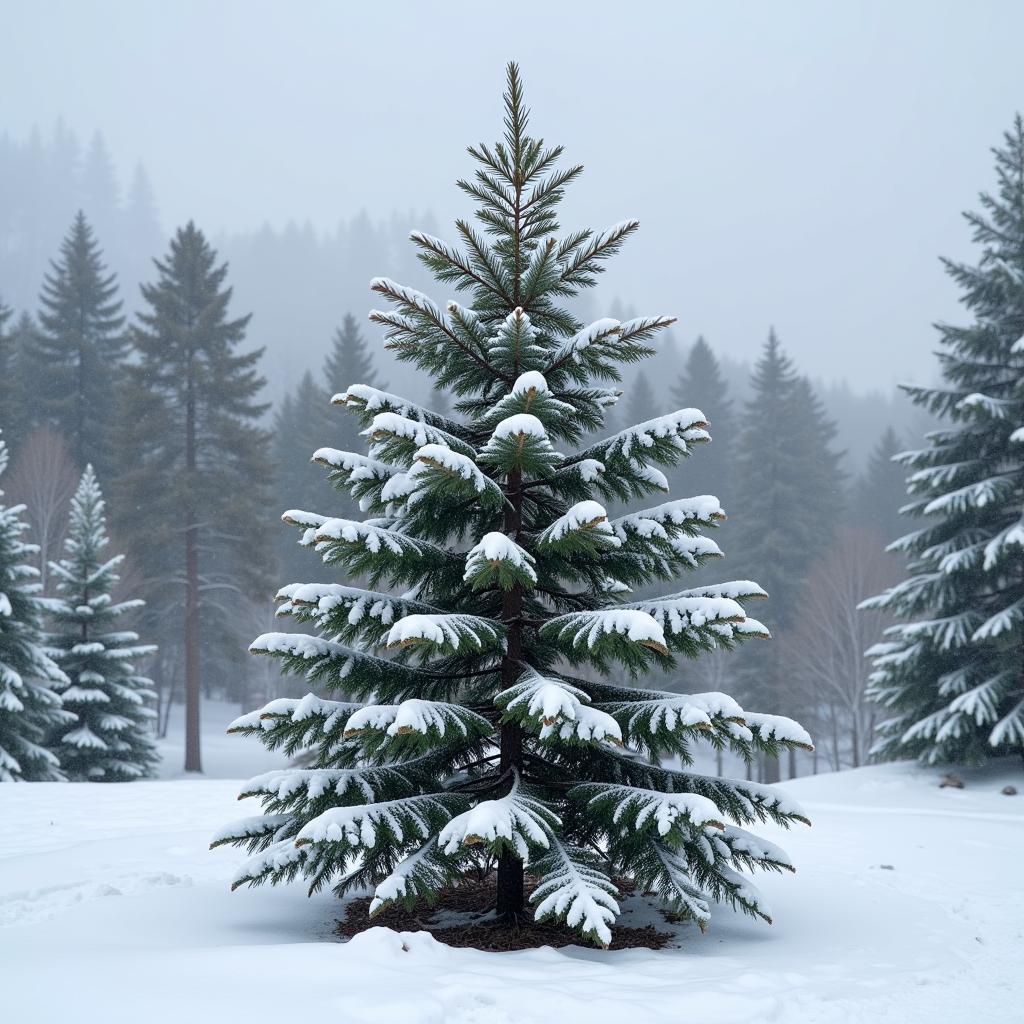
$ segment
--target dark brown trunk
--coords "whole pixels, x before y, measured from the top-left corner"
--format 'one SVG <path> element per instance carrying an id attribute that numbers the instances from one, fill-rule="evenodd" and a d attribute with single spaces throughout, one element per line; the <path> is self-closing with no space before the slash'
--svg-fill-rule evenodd
<path id="1" fill-rule="evenodd" d="M 186 581 L 184 635 L 185 655 L 185 679 L 186 701 L 185 772 L 201 772 L 200 714 L 201 676 L 199 653 L 199 612 L 198 527 L 192 493 L 195 486 L 196 459 L 195 400 L 190 365 L 187 389 L 186 414 L 186 469 L 187 487 L 185 537 L 185 559 Z"/>
<path id="2" fill-rule="evenodd" d="M 496 911 L 499 917 L 512 921 L 522 914 L 525 905 L 523 861 L 507 851 L 501 854 L 498 862 Z M 502 685 L 505 690 L 513 685 L 522 671 L 522 627 L 519 619 L 522 612 L 522 588 L 516 586 L 504 593 L 502 616 L 507 625 L 507 646 L 502 665 Z M 516 723 L 506 723 L 501 726 L 499 772 L 511 775 L 512 771 L 521 772 L 523 764 L 522 728 Z M 506 508 L 504 525 L 506 534 L 515 538 L 521 527 L 521 475 L 518 470 L 508 475 L 508 487 L 511 506 Z"/>

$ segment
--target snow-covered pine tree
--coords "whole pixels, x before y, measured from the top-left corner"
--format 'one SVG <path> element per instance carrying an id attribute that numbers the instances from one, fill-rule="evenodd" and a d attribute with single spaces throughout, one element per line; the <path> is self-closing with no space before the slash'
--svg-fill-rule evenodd
<path id="1" fill-rule="evenodd" d="M 503 141 L 470 149 L 479 171 L 459 186 L 478 203 L 478 227 L 458 221 L 462 250 L 417 231 L 411 237 L 434 276 L 468 298 L 441 306 L 424 294 L 382 277 L 370 286 L 394 308 L 370 313 L 386 329 L 389 348 L 459 396 L 456 420 L 376 389 L 353 383 L 334 400 L 361 417 L 371 454 L 330 453 L 334 481 L 356 495 L 370 517 L 361 522 L 298 509 L 283 516 L 323 559 L 377 590 L 342 583 L 286 586 L 281 613 L 314 627 L 316 635 L 271 632 L 251 644 L 339 698 L 279 699 L 233 723 L 230 732 L 254 735 L 271 748 L 313 751 L 312 766 L 273 772 L 249 781 L 241 795 L 261 797 L 265 812 L 225 827 L 212 843 L 245 845 L 252 854 L 237 873 L 235 886 L 305 878 L 313 892 L 333 880 L 337 893 L 375 885 L 372 909 L 433 896 L 465 872 L 497 866 L 496 914 L 511 923 L 525 910 L 524 867 L 534 876 L 535 917 L 561 920 L 598 944 L 608 944 L 618 909 L 613 875 L 625 874 L 704 927 L 714 899 L 767 919 L 771 912 L 739 868 L 789 869 L 787 854 L 743 828 L 759 821 L 805 821 L 799 808 L 776 789 L 693 773 L 691 747 L 700 740 L 745 754 L 811 744 L 805 730 L 788 719 L 749 713 L 724 693 L 661 693 L 629 687 L 633 672 L 766 633 L 741 604 L 764 593 L 750 581 L 697 588 L 650 600 L 630 600 L 630 587 L 675 577 L 720 552 L 701 531 L 724 517 L 716 497 L 684 497 L 611 520 L 599 500 L 640 498 L 667 489 L 663 471 L 708 438 L 704 415 L 695 407 L 652 418 L 570 454 L 560 451 L 600 425 L 622 365 L 650 354 L 650 339 L 673 321 L 663 316 L 581 323 L 559 302 L 590 286 L 638 225 L 630 219 L 602 232 L 574 231 L 558 237 L 557 206 L 581 167 L 557 168 L 563 150 L 529 136 L 519 72 L 509 65 Z M 680 757 L 682 770 L 659 767 L 660 755 Z"/>
<path id="2" fill-rule="evenodd" d="M 1001 148 L 995 150 L 998 193 L 981 195 L 982 213 L 965 215 L 983 252 L 976 265 L 944 261 L 975 321 L 968 326 L 939 325 L 944 386 L 904 388 L 915 403 L 949 420 L 948 427 L 930 432 L 926 448 L 897 456 L 910 471 L 908 491 L 913 500 L 902 511 L 925 520 L 921 527 L 890 546 L 908 557 L 908 578 L 864 605 L 885 610 L 903 621 L 887 630 L 887 639 L 867 652 L 875 658 L 870 694 L 892 714 L 879 725 L 874 755 L 883 758 L 916 757 L 927 763 L 983 761 L 986 757 L 1024 751 L 1024 438 L 1024 122 L 1018 115 Z"/>
<path id="3" fill-rule="evenodd" d="M 58 759 L 43 743 L 52 729 L 74 721 L 75 715 L 61 708 L 61 700 L 53 688 L 66 682 L 66 678 L 41 645 L 40 624 L 44 600 L 39 596 L 38 570 L 26 561 L 37 549 L 19 539 L 27 526 L 20 516 L 24 506 L 4 506 L 0 490 L 0 781 L 59 781 L 64 779 Z M 7 466 L 8 456 L 5 441 L 0 436 L 0 475 Z"/>
<path id="4" fill-rule="evenodd" d="M 48 642 L 68 680 L 58 688 L 65 707 L 78 717 L 73 727 L 56 729 L 50 744 L 59 757 L 64 772 L 72 781 L 129 781 L 150 776 L 158 758 L 153 741 L 151 725 L 156 713 L 151 705 L 156 696 L 148 679 L 136 673 L 135 662 L 157 650 L 153 645 L 139 645 L 137 633 L 118 628 L 122 617 L 143 607 L 143 600 L 113 601 L 112 594 L 124 555 L 109 556 L 103 497 L 92 466 L 87 466 L 71 504 L 68 533 L 64 545 L 65 558 L 50 565 L 52 576 L 57 582 L 57 597 L 46 600 L 51 626 Z"/>

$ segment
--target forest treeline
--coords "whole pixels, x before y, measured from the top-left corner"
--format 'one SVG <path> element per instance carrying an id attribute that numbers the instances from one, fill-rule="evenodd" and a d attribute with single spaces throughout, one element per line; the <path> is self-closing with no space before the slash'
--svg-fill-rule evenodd
<path id="1" fill-rule="evenodd" d="M 0 141 L 0 168 L 17 186 L 0 197 L 0 357 L 0 423 L 12 460 L 5 479 L 6 500 L 24 503 L 44 596 L 56 593 L 50 566 L 66 542 L 72 497 L 87 465 L 104 491 L 115 548 L 127 554 L 116 595 L 146 602 L 128 616 L 155 653 L 146 654 L 163 724 L 172 702 L 189 701 L 188 767 L 201 767 L 197 711 L 202 693 L 249 704 L 292 688 L 268 662 L 247 657 L 247 643 L 272 621 L 275 592 L 283 583 L 334 579 L 279 523 L 285 508 L 319 509 L 343 516 L 356 509 L 326 482 L 327 469 L 309 461 L 317 448 L 361 449 L 356 423 L 330 404 L 331 395 L 356 382 L 385 387 L 443 410 L 449 401 L 382 353 L 364 327 L 365 283 L 384 268 L 414 285 L 425 275 L 402 242 L 408 217 L 381 226 L 362 213 L 326 237 L 304 227 L 213 240 L 192 222 L 163 239 L 154 198 L 141 167 L 124 193 L 99 135 L 83 152 L 72 134 L 60 127 L 48 140 Z M 673 339 L 623 381 L 623 398 L 610 415 L 607 431 L 682 405 L 699 406 L 709 417 L 714 443 L 678 468 L 671 482 L 673 494 L 715 493 L 731 517 L 721 528 L 732 574 L 756 579 L 772 594 L 764 617 L 777 642 L 724 661 L 711 654 L 695 663 L 681 680 L 647 682 L 693 689 L 725 689 L 797 713 L 821 738 L 815 757 L 834 767 L 865 761 L 878 709 L 864 700 L 870 666 L 863 653 L 888 621 L 883 612 L 856 615 L 856 605 L 896 580 L 900 562 L 883 549 L 903 531 L 895 513 L 905 498 L 904 473 L 889 460 L 907 444 L 914 420 L 898 402 L 814 383 L 792 361 L 767 312 L 764 345 L 753 367 L 716 351 L 713 338 Z M 18 196 L 39 196 L 42 179 L 52 201 L 19 202 Z M 779 776 L 777 763 L 753 769 L 768 780 Z"/>

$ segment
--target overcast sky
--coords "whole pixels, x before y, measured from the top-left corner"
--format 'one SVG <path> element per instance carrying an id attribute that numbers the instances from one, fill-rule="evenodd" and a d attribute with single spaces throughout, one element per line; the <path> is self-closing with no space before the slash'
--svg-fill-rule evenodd
<path id="1" fill-rule="evenodd" d="M 752 357 L 771 323 L 806 371 L 867 388 L 934 376 L 932 320 L 959 316 L 955 292 L 936 255 L 970 256 L 969 235 L 959 215 L 992 180 L 990 148 L 1024 104 L 1024 2 L 1001 2 L 615 2 L 277 2 L 194 0 L 0 0 L 5 40 L 0 67 L 0 129 L 18 138 L 63 116 L 83 139 L 101 128 L 126 175 L 137 158 L 149 169 L 168 229 L 192 216 L 210 232 L 307 219 L 325 228 L 363 207 L 382 218 L 393 209 L 432 209 L 443 223 L 467 209 L 451 182 L 469 169 L 464 146 L 498 136 L 504 61 L 521 62 L 536 133 L 563 144 L 588 171 L 566 201 L 563 225 L 605 226 L 631 215 L 641 219 L 642 231 L 603 282 L 605 293 L 647 312 L 677 314 L 684 338 L 700 333 L 739 356 Z"/>

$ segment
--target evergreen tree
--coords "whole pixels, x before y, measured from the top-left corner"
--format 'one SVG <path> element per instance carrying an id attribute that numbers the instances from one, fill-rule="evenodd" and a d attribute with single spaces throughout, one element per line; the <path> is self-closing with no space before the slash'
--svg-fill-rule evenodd
<path id="1" fill-rule="evenodd" d="M 53 688 L 66 682 L 66 678 L 41 645 L 40 624 L 44 600 L 39 596 L 38 571 L 26 561 L 37 549 L 19 539 L 27 526 L 20 517 L 24 506 L 6 506 L 0 503 L 0 782 L 19 781 L 58 781 L 64 779 L 57 757 L 44 746 L 47 734 L 54 728 L 74 721 L 75 716 L 61 707 L 61 700 Z M 6 467 L 8 458 L 5 441 L 0 436 L 0 475 Z"/>
<path id="2" fill-rule="evenodd" d="M 0 296 L 0 422 L 9 432 L 15 401 L 16 384 L 15 377 L 15 337 L 7 326 L 13 314 L 12 309 L 4 304 L 2 296 Z"/>
<path id="3" fill-rule="evenodd" d="M 121 244 L 124 254 L 122 281 L 126 296 L 136 296 L 144 274 L 151 265 L 151 259 L 164 246 L 164 236 L 161 228 L 157 204 L 149 178 L 142 164 L 138 164 L 135 169 L 125 208 L 121 217 Z"/>
<path id="4" fill-rule="evenodd" d="M 273 456 L 275 468 L 275 496 L 279 512 L 292 505 L 307 508 L 338 508 L 339 514 L 354 507 L 347 495 L 341 497 L 331 488 L 319 466 L 313 464 L 312 457 L 324 443 L 330 412 L 336 413 L 330 426 L 351 428 L 350 422 L 336 423 L 340 418 L 330 405 L 330 394 L 316 383 L 311 372 L 306 371 L 293 393 L 286 394 L 275 413 L 273 435 Z M 289 580 L 303 579 L 308 573 L 308 556 L 295 542 L 293 537 L 279 532 L 277 543 L 280 571 Z"/>
<path id="5" fill-rule="evenodd" d="M 87 212 L 90 221 L 109 246 L 119 250 L 120 232 L 120 187 L 113 161 L 103 134 L 97 130 L 92 137 L 84 158 L 80 182 L 83 210 Z"/>
<path id="6" fill-rule="evenodd" d="M 842 504 L 838 456 L 829 446 L 835 431 L 805 378 L 800 377 L 772 330 L 751 376 L 751 394 L 740 431 L 736 473 L 738 506 L 746 511 L 737 515 L 733 531 L 745 565 L 756 566 L 772 597 L 773 617 L 780 626 L 786 625 L 808 567 L 826 548 L 832 536 Z"/>
<path id="7" fill-rule="evenodd" d="M 696 493 L 713 490 L 727 502 L 732 498 L 731 462 L 736 452 L 734 414 L 728 386 L 712 348 L 701 335 L 688 352 L 682 375 L 671 391 L 671 401 L 680 408 L 699 399 L 701 407 L 708 417 L 714 438 L 708 452 L 694 466 L 687 465 L 680 481 L 685 480 L 687 486 Z"/>
<path id="8" fill-rule="evenodd" d="M 124 555 L 106 556 L 108 542 L 103 496 L 91 466 L 87 466 L 72 501 L 63 559 L 49 566 L 57 584 L 57 596 L 47 602 L 51 625 L 48 642 L 69 682 L 59 687 L 64 706 L 78 717 L 73 729 L 59 728 L 50 741 L 71 781 L 129 781 L 150 776 L 158 759 L 150 729 L 156 712 L 148 705 L 155 697 L 150 680 L 135 673 L 134 661 L 155 652 L 155 646 L 138 645 L 138 634 L 119 628 L 122 617 L 143 607 L 143 600 L 113 601 L 112 594 Z"/>
<path id="9" fill-rule="evenodd" d="M 738 439 L 735 506 L 740 509 L 732 524 L 732 543 L 741 553 L 739 561 L 756 573 L 772 598 L 773 630 L 780 638 L 793 624 L 803 583 L 812 564 L 824 553 L 834 533 L 842 505 L 841 478 L 837 454 L 828 446 L 835 433 L 807 380 L 799 376 L 782 349 L 775 332 L 771 331 L 752 376 L 751 393 Z M 765 652 L 740 658 L 744 700 L 792 702 L 788 668 L 777 644 Z M 769 757 L 764 763 L 766 781 L 778 781 L 779 765 Z"/>
<path id="10" fill-rule="evenodd" d="M 879 725 L 874 753 L 881 758 L 917 757 L 925 762 L 978 762 L 990 756 L 1024 752 L 1024 524 L 1020 518 L 1024 498 L 1024 322 L 1024 121 L 1018 115 L 1001 148 L 995 150 L 998 193 L 981 195 L 982 213 L 966 215 L 982 253 L 976 265 L 944 261 L 948 272 L 963 291 L 962 301 L 974 318 L 970 326 L 939 325 L 944 386 L 905 388 L 915 403 L 948 420 L 948 425 L 929 434 L 927 448 L 902 455 L 900 462 L 909 469 L 910 514 L 924 521 L 896 545 L 908 558 L 908 578 L 865 605 L 885 610 L 903 621 L 887 630 L 888 639 L 870 650 L 875 662 L 871 693 L 890 715 Z"/>
<path id="11" fill-rule="evenodd" d="M 233 647 L 240 601 L 264 593 L 274 567 L 252 553 L 267 545 L 263 516 L 268 503 L 269 434 L 257 425 L 266 407 L 256 401 L 264 382 L 256 369 L 262 350 L 239 352 L 250 317 L 228 318 L 231 290 L 226 284 L 227 265 L 216 266 L 217 254 L 191 222 L 175 234 L 166 258 L 156 261 L 158 280 L 142 288 L 146 306 L 132 335 L 135 357 L 129 366 L 120 440 L 122 475 L 118 483 L 118 536 L 126 538 L 132 561 L 147 581 L 149 610 L 153 626 L 164 624 L 164 631 L 151 635 L 181 651 L 186 681 L 186 771 L 201 771 L 199 713 L 203 660 L 222 656 Z"/>
<path id="12" fill-rule="evenodd" d="M 356 318 L 351 314 L 346 314 L 343 319 L 342 326 L 335 331 L 330 352 L 326 358 L 324 368 L 324 385 L 330 396 L 341 393 L 352 382 L 365 382 L 372 386 L 383 387 L 378 379 L 367 343 L 360 330 Z"/>
<path id="13" fill-rule="evenodd" d="M 430 896 L 464 873 L 497 863 L 496 914 L 511 924 L 524 910 L 524 864 L 537 878 L 535 917 L 559 919 L 605 945 L 618 910 L 613 875 L 628 874 L 703 927 L 715 898 L 767 919 L 766 905 L 736 867 L 789 868 L 787 855 L 739 826 L 769 819 L 785 825 L 803 816 L 779 791 L 690 772 L 694 742 L 730 746 L 746 756 L 810 743 L 805 731 L 788 719 L 745 712 L 727 695 L 658 693 L 627 686 L 623 676 L 765 632 L 740 603 L 763 592 L 753 583 L 721 584 L 646 600 L 630 600 L 630 587 L 675 577 L 719 551 L 701 532 L 722 517 L 716 498 L 681 498 L 611 520 L 597 498 L 626 500 L 666 489 L 663 471 L 707 439 L 703 414 L 694 408 L 653 418 L 566 455 L 602 418 L 618 368 L 652 353 L 648 339 L 674 321 L 660 316 L 583 323 L 557 301 L 590 286 L 638 225 L 631 220 L 599 233 L 577 230 L 557 239 L 556 207 L 581 167 L 557 168 L 562 151 L 528 135 L 518 68 L 509 65 L 504 141 L 470 149 L 481 170 L 459 186 L 476 201 L 482 230 L 458 221 L 463 251 L 420 231 L 411 236 L 438 280 L 469 296 L 442 309 L 423 293 L 381 277 L 371 287 L 393 307 L 370 316 L 386 328 L 387 347 L 457 396 L 458 422 L 372 387 L 350 383 L 341 401 L 365 424 L 371 454 L 325 453 L 335 483 L 349 488 L 371 517 L 363 522 L 294 509 L 284 515 L 325 562 L 384 591 L 334 583 L 285 587 L 282 612 L 312 626 L 316 634 L 266 633 L 251 645 L 344 699 L 282 699 L 236 721 L 230 731 L 253 734 L 274 749 L 313 751 L 312 766 L 262 775 L 242 791 L 263 797 L 266 814 L 226 827 L 213 842 L 247 845 L 253 854 L 237 874 L 236 885 L 306 878 L 314 891 L 334 879 L 339 893 L 369 883 L 376 886 L 373 908 Z M 658 755 L 678 755 L 683 770 L 658 768 Z M 610 674 L 606 681 L 574 673 L 571 666 Z"/>
<path id="14" fill-rule="evenodd" d="M 905 500 L 906 488 L 905 472 L 893 457 L 903 451 L 903 446 L 893 427 L 888 427 L 882 434 L 870 455 L 866 467 L 854 487 L 852 497 L 851 520 L 862 527 L 875 530 L 885 545 L 892 543 L 903 533 L 904 523 L 899 511 Z"/>
<path id="15" fill-rule="evenodd" d="M 38 359 L 46 366 L 47 380 L 41 403 L 42 412 L 67 439 L 78 466 L 93 463 L 103 471 L 111 468 L 109 425 L 127 343 L 115 276 L 106 274 L 99 247 L 84 215 L 80 211 L 61 247 L 61 258 L 52 264 L 42 289 Z"/>
<path id="16" fill-rule="evenodd" d="M 38 330 L 28 312 L 22 312 L 9 335 L 6 379 L 0 386 L 3 390 L 2 409 L 0 420 L 10 450 L 17 454 L 25 440 L 42 419 L 38 409 L 38 397 L 43 394 L 47 386 L 48 373 L 46 364 L 40 359 Z"/>
<path id="17" fill-rule="evenodd" d="M 624 410 L 626 424 L 632 424 L 639 423 L 649 419 L 658 406 L 650 381 L 645 373 L 641 372 L 636 375 L 635 380 L 625 396 Z"/>

